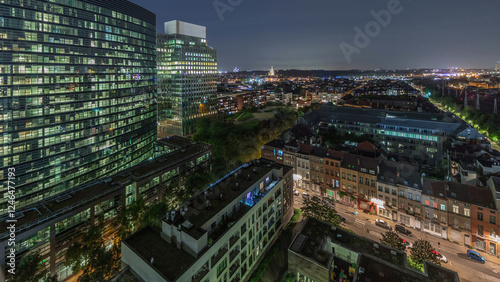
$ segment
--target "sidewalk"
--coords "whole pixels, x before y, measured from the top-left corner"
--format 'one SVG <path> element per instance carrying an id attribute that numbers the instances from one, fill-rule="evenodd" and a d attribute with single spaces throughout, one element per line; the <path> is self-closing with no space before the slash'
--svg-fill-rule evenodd
<path id="1" fill-rule="evenodd" d="M 442 249 L 453 250 L 459 251 L 465 254 L 469 248 L 462 243 L 458 243 L 434 236 L 419 229 L 409 228 L 412 231 L 415 238 L 423 239 L 429 241 L 439 252 L 441 248 Z M 366 220 L 367 224 L 369 222 L 374 224 L 376 219 L 381 219 L 389 223 L 393 227 L 399 223 L 395 221 L 375 215 L 371 215 L 363 212 L 362 210 L 356 209 L 358 213 L 355 217 Z M 482 255 L 488 261 L 496 264 L 500 266 L 500 258 L 478 249 L 473 249 Z M 337 211 L 341 211 L 348 214 L 353 214 L 352 208 L 350 205 L 346 205 L 336 201 L 336 207 Z M 441 245 L 439 247 L 438 241 Z"/>

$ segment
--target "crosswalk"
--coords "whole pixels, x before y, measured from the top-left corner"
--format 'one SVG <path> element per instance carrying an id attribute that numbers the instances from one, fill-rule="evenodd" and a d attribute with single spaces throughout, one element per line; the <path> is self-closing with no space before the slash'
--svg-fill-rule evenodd
<path id="1" fill-rule="evenodd" d="M 355 226 L 360 227 L 364 227 L 366 223 L 366 221 L 362 219 L 355 219 L 354 224 Z"/>

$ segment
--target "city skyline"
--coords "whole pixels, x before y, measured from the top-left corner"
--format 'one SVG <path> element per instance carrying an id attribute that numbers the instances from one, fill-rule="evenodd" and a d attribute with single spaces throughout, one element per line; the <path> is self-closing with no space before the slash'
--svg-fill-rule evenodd
<path id="1" fill-rule="evenodd" d="M 0 282 L 49 281 L 326 281 L 451 281 L 500 280 L 500 239 L 500 75 L 496 47 L 500 40 L 491 36 L 498 27 L 493 1 L 457 3 L 403 0 L 331 2 L 301 1 L 258 3 L 241 0 L 190 0 L 173 4 L 150 0 L 5 0 L 0 5 L 0 194 Z"/>
<path id="2" fill-rule="evenodd" d="M 219 0 L 215 1 L 188 1 L 172 5 L 168 2 L 158 2 L 153 0 L 137 1 L 133 2 L 157 13 L 157 26 L 168 20 L 182 20 L 207 27 L 207 37 L 211 38 L 209 45 L 219 50 L 219 71 L 232 71 L 234 67 L 244 70 L 268 70 L 272 65 L 277 69 L 320 69 L 331 70 L 366 69 L 446 68 L 450 67 L 473 68 L 494 68 L 495 63 L 500 60 L 500 55 L 493 46 L 500 44 L 500 39 L 491 36 L 500 25 L 495 19 L 500 3 L 489 1 L 479 3 L 464 1 L 457 2 L 445 1 L 436 2 L 426 1 L 384 1 L 375 3 L 364 1 L 322 3 L 294 1 L 286 4 L 278 2 L 268 3 L 261 2 Z M 400 12 L 392 15 L 386 26 L 382 26 L 376 36 L 371 37 L 368 45 L 352 55 L 349 63 L 339 45 L 344 42 L 354 46 L 355 27 L 365 30 L 366 25 L 375 20 L 372 11 L 376 13 L 387 9 L 388 5 L 397 5 L 395 9 Z"/>

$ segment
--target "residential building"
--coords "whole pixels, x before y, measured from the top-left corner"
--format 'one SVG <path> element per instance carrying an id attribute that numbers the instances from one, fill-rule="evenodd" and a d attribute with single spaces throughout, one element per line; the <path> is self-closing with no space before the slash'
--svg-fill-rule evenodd
<path id="1" fill-rule="evenodd" d="M 313 146 L 308 145 L 304 144 L 301 144 L 296 154 L 296 173 L 300 179 L 298 184 L 301 189 L 308 191 L 311 189 L 310 184 L 311 179 L 310 172 L 310 156 Z"/>
<path id="2" fill-rule="evenodd" d="M 2 122 L 0 126 L 0 179 L 7 179 L 8 168 L 15 168 L 16 182 L 16 209 L 21 210 L 88 182 L 108 176 L 135 165 L 153 156 L 154 144 L 156 137 L 156 57 L 155 48 L 156 16 L 151 12 L 126 0 L 95 1 L 91 0 L 56 0 L 50 1 L 34 0 L 30 1 L 3 1 L 0 19 L 0 47 L 2 54 L 0 61 L 0 109 Z M 0 215 L 7 213 L 7 196 L 0 199 Z M 0 181 L 0 191 L 7 192 L 7 181 Z"/>
<path id="3" fill-rule="evenodd" d="M 491 190 L 487 188 L 474 187 L 469 189 L 469 199 L 471 206 L 471 229 L 473 246 L 477 249 L 487 252 L 494 255 L 498 255 L 499 241 L 497 220 L 498 214 L 495 199 Z"/>
<path id="4" fill-rule="evenodd" d="M 423 210 L 421 201 L 422 187 L 422 176 L 418 170 L 418 168 L 407 164 L 401 164 L 399 168 L 398 185 L 397 183 L 398 189 L 398 221 L 406 226 L 420 230 L 422 225 L 423 217 Z"/>
<path id="5" fill-rule="evenodd" d="M 216 50 L 208 46 L 206 38 L 206 27 L 175 20 L 164 23 L 164 34 L 157 34 L 157 45 L 158 62 L 157 66 L 158 76 L 158 136 L 161 138 L 174 135 L 184 136 L 193 134 L 195 130 L 196 120 L 200 118 L 216 118 L 218 113 L 217 96 L 217 59 Z"/>
<path id="6" fill-rule="evenodd" d="M 315 281 L 319 282 L 340 281 L 431 281 L 460 281 L 457 273 L 424 260 L 424 273 L 409 268 L 406 253 L 352 233 L 338 227 L 334 227 L 324 222 L 312 218 L 308 218 L 300 231 L 293 240 L 288 250 L 288 270 L 295 275 L 295 281 Z"/>
<path id="7" fill-rule="evenodd" d="M 328 148 L 326 155 L 324 159 L 324 175 L 326 190 L 326 196 L 331 198 L 335 198 L 335 193 L 340 187 L 340 180 L 341 182 L 340 173 L 340 167 L 343 154 L 342 152 L 332 150 Z"/>
<path id="8" fill-rule="evenodd" d="M 445 152 L 445 146 L 451 142 L 457 133 L 462 131 L 464 123 L 458 119 L 444 114 L 436 114 L 409 112 L 390 111 L 374 109 L 366 109 L 346 107 L 339 107 L 327 104 L 323 104 L 319 110 L 304 116 L 304 119 L 317 123 L 321 121 L 326 122 L 335 127 L 338 132 L 361 135 L 365 135 L 375 140 L 388 155 L 396 157 L 415 160 L 432 164 L 437 160 L 441 160 Z"/>
<path id="9" fill-rule="evenodd" d="M 462 243 L 467 246 L 472 246 L 471 241 L 471 206 L 469 198 L 469 188 L 470 186 L 453 182 L 446 182 L 447 188 L 446 192 L 448 200 L 448 205 L 449 231 L 448 238 L 452 241 L 459 243 Z"/>
<path id="10" fill-rule="evenodd" d="M 377 179 L 378 198 L 385 203 L 383 206 L 378 206 L 378 214 L 386 218 L 403 224 L 406 226 L 420 229 L 420 223 L 421 219 L 419 216 L 421 213 L 420 197 L 421 193 L 421 178 L 417 167 L 406 164 L 384 160 L 379 163 L 379 169 Z"/>
<path id="11" fill-rule="evenodd" d="M 52 275 L 57 274 L 58 279 L 65 280 L 73 275 L 71 269 L 65 262 L 65 253 L 68 247 L 90 226 L 102 222 L 109 226 L 114 226 L 113 222 L 118 214 L 119 210 L 122 210 L 136 199 L 141 198 L 146 202 L 156 202 L 167 194 L 180 191 L 183 187 L 185 178 L 196 171 L 205 171 L 210 169 L 210 162 L 212 155 L 210 146 L 200 143 L 188 143 L 155 159 L 146 161 L 103 180 L 96 180 L 84 186 L 71 189 L 53 198 L 47 199 L 18 212 L 16 216 L 16 259 L 20 260 L 29 251 L 39 250 L 45 267 Z M 0 230 L 5 230 L 0 235 L 0 280 L 4 281 L 8 278 L 5 267 L 6 252 L 11 248 L 8 244 L 9 234 L 7 227 L 6 217 L 2 217 Z M 112 241 L 115 229 L 109 228 L 104 236 L 108 241 Z"/>
<path id="12" fill-rule="evenodd" d="M 129 266 L 143 281 L 247 281 L 266 253 L 278 236 L 281 230 L 293 215 L 292 168 L 262 160 L 258 160 L 249 165 L 246 165 L 216 183 L 170 212 L 162 221 L 162 230 L 147 228 L 137 232 L 122 242 L 122 263 Z"/>
<path id="13" fill-rule="evenodd" d="M 274 140 L 270 142 L 266 144 L 265 144 L 261 151 L 261 154 L 262 158 L 276 162 L 282 164 L 284 163 L 284 150 L 285 144 L 282 142 L 278 140 Z M 294 167 L 295 165 L 296 164 L 291 165 L 287 164 L 288 165 Z"/>
<path id="14" fill-rule="evenodd" d="M 323 197 L 325 193 L 326 185 L 324 175 L 324 162 L 327 151 L 327 149 L 322 147 L 313 147 L 309 157 L 310 157 L 310 165 L 311 185 L 310 187 L 313 194 L 319 197 Z"/>
<path id="15" fill-rule="evenodd" d="M 398 194 L 398 168 L 399 164 L 395 162 L 382 161 L 379 166 L 378 177 L 377 175 L 378 198 L 384 202 L 384 206 L 378 207 L 378 215 L 379 215 L 388 219 L 396 221 L 398 220 L 398 198 L 400 194 Z"/>
<path id="16" fill-rule="evenodd" d="M 376 185 L 378 165 L 378 159 L 348 153 L 344 153 L 340 168 L 341 182 L 341 192 L 348 193 L 339 200 L 356 205 L 363 210 L 371 211 L 374 207 L 370 202 L 372 198 L 376 198 Z"/>
<path id="17" fill-rule="evenodd" d="M 422 227 L 422 231 L 441 238 L 446 239 L 448 238 L 448 219 L 447 208 L 448 202 L 446 196 L 446 187 L 442 184 L 443 182 L 433 180 L 425 178 L 423 182 L 422 195 L 423 213 L 425 216 Z"/>
<path id="18" fill-rule="evenodd" d="M 496 211 L 500 210 L 500 174 L 495 175 L 497 176 L 491 176 L 487 181 L 487 186 L 495 196 Z M 498 215 L 497 218 L 497 234 L 500 234 L 500 218 Z"/>

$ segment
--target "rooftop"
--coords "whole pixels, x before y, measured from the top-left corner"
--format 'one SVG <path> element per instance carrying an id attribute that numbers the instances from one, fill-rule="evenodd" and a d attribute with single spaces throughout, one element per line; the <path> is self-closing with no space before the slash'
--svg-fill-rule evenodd
<path id="1" fill-rule="evenodd" d="M 341 165 L 342 168 L 345 168 L 357 171 L 361 171 L 362 167 L 363 168 L 368 170 L 364 173 L 369 173 L 370 170 L 374 172 L 373 174 L 375 174 L 376 173 L 379 160 L 375 158 L 371 158 L 359 155 L 357 155 L 349 153 L 344 153 L 343 155 L 343 159 Z"/>
<path id="2" fill-rule="evenodd" d="M 156 141 L 159 145 L 164 145 L 170 147 L 176 148 L 180 148 L 185 147 L 192 144 L 194 144 L 196 143 L 191 140 L 180 136 L 172 136 Z"/>
<path id="3" fill-rule="evenodd" d="M 458 200 L 475 205 L 481 206 L 486 208 L 495 209 L 495 199 L 492 192 L 489 188 L 480 187 L 453 182 L 447 181 L 440 181 L 432 180 L 425 178 L 424 181 L 424 185 L 423 194 L 433 195 L 434 196 L 444 198 L 449 198 Z"/>
<path id="4" fill-rule="evenodd" d="M 302 229 L 292 243 L 290 249 L 295 252 L 311 259 L 323 266 L 327 268 L 328 261 L 318 254 L 318 249 L 323 247 L 320 243 L 324 241 L 325 236 L 330 238 L 331 242 L 342 246 L 348 249 L 359 253 L 363 255 L 372 255 L 391 262 L 397 266 L 404 267 L 406 258 L 404 252 L 396 250 L 364 237 L 359 236 L 341 228 L 336 228 L 324 222 L 312 218 L 308 218 Z"/>
<path id="5" fill-rule="evenodd" d="M 16 214 L 16 231 L 20 232 L 71 211 L 78 207 L 83 206 L 110 193 L 123 189 L 123 185 L 129 181 L 141 179 L 159 171 L 166 170 L 177 165 L 199 153 L 208 151 L 211 148 L 205 144 L 199 143 L 190 145 L 182 149 L 179 149 L 152 160 L 146 161 L 133 167 L 120 172 L 110 177 L 90 182 L 77 187 L 35 204 L 19 210 Z M 0 221 L 0 229 L 5 231 L 8 225 L 3 217 Z M 0 240 L 9 234 L 5 232 L 0 235 Z"/>
<path id="6" fill-rule="evenodd" d="M 139 256 L 146 262 L 149 263 L 153 257 L 154 259 L 154 264 L 152 267 L 159 273 L 169 281 L 174 281 L 184 273 L 196 260 L 198 259 L 182 249 L 177 248 L 176 244 L 170 244 L 160 237 L 161 231 L 149 226 L 131 235 L 122 242 L 127 245 Z M 173 263 L 172 258 L 175 258 L 175 263 Z"/>
<path id="7" fill-rule="evenodd" d="M 441 281 L 458 281 L 458 273 L 439 266 L 426 262 L 427 275 L 412 269 L 407 266 L 407 258 L 405 253 L 364 237 L 353 234 L 341 228 L 335 228 L 328 224 L 313 218 L 308 218 L 299 234 L 295 238 L 290 246 L 290 250 L 308 258 L 325 267 L 329 268 L 333 254 L 322 251 L 325 243 L 325 236 L 330 238 L 331 243 L 337 244 L 345 248 L 360 254 L 359 265 L 354 265 L 357 269 L 357 281 Z M 337 266 L 339 258 L 335 257 L 335 265 Z M 346 262 L 341 260 L 341 264 Z"/>
<path id="8" fill-rule="evenodd" d="M 462 123 L 459 119 L 440 113 L 427 113 L 409 112 L 393 111 L 374 109 L 367 109 L 347 107 L 342 107 L 325 104 L 324 103 L 312 118 L 329 120 L 332 119 L 337 119 L 351 121 L 374 124 L 378 123 L 397 126 L 412 127 L 433 130 L 439 130 L 449 132 L 454 132 L 461 127 Z"/>
<path id="9" fill-rule="evenodd" d="M 182 227 L 184 231 L 192 236 L 196 239 L 200 238 L 206 231 L 201 227 L 237 198 L 241 198 L 245 190 L 250 187 L 274 169 L 279 169 L 283 168 L 283 174 L 287 173 L 293 168 L 261 159 L 262 160 L 255 161 L 250 165 L 245 165 L 236 170 L 201 192 L 194 196 L 181 206 L 186 206 L 189 208 L 183 217 L 178 213 L 173 222 L 171 218 L 165 219 L 167 223 L 177 225 L 187 221 L 193 225 L 188 228 Z M 260 194 L 251 199 L 256 203 L 267 193 L 266 189 L 262 189 Z M 275 183 L 280 179 L 273 179 L 267 188 Z"/>

